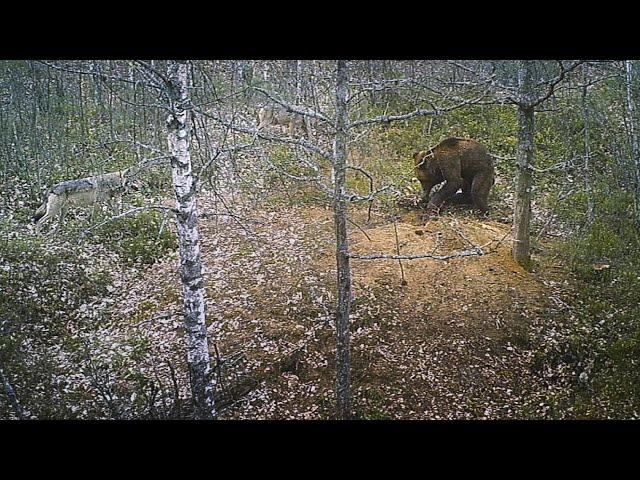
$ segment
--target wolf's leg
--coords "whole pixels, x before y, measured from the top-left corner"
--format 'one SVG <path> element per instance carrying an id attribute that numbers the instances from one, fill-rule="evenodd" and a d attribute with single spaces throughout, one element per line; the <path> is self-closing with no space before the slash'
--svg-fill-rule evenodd
<path id="1" fill-rule="evenodd" d="M 60 209 L 61 204 L 58 196 L 51 194 L 47 199 L 44 208 L 44 214 L 37 222 L 36 227 L 36 231 L 39 235 L 42 231 L 44 224 L 57 214 Z"/>
<path id="2" fill-rule="evenodd" d="M 65 220 L 66 215 L 67 211 L 67 205 L 65 202 L 65 204 L 57 208 L 59 209 L 58 222 L 54 228 L 53 232 L 51 233 L 57 233 L 58 229 L 62 226 Z"/>

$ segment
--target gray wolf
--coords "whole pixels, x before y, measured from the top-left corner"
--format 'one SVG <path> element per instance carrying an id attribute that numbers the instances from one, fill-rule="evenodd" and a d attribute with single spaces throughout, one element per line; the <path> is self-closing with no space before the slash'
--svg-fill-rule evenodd
<path id="1" fill-rule="evenodd" d="M 259 120 L 258 131 L 270 125 L 278 125 L 288 127 L 289 135 L 293 137 L 296 131 L 302 130 L 308 138 L 311 136 L 311 128 L 315 126 L 315 119 L 304 115 L 293 112 L 282 106 L 270 104 L 260 108 L 258 114 Z"/>
<path id="2" fill-rule="evenodd" d="M 43 204 L 37 209 L 34 215 L 34 219 L 37 223 L 37 231 L 39 232 L 44 224 L 66 208 L 69 204 L 76 205 L 89 205 L 109 200 L 115 196 L 131 190 L 137 190 L 141 188 L 141 183 L 130 176 L 128 170 L 124 170 L 92 176 L 84 178 L 60 182 L 47 190 Z"/>

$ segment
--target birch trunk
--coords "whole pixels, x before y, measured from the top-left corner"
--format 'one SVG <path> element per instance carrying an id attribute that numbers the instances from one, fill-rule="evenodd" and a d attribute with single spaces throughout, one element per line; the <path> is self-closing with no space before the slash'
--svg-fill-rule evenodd
<path id="1" fill-rule="evenodd" d="M 350 268 L 348 254 L 347 217 L 345 193 L 347 151 L 347 124 L 348 120 L 347 103 L 347 76 L 346 61 L 340 59 L 337 64 L 336 101 L 336 134 L 334 139 L 333 164 L 334 188 L 334 218 L 336 237 L 337 280 L 337 301 L 336 324 L 337 348 L 336 364 L 337 368 L 336 381 L 336 388 L 338 413 L 341 419 L 348 419 L 352 417 L 351 404 L 350 377 L 350 340 L 349 321 L 351 294 Z"/>
<path id="2" fill-rule="evenodd" d="M 200 419 L 210 419 L 216 417 L 213 396 L 214 389 L 206 331 L 204 295 L 196 198 L 196 188 L 193 175 L 190 154 L 190 141 L 191 113 L 189 109 L 188 76 L 188 63 L 180 61 L 171 61 L 168 66 L 169 86 L 169 93 L 172 103 L 171 107 L 172 111 L 167 120 L 168 134 L 168 144 L 171 154 L 172 176 L 177 208 L 177 223 L 180 257 L 180 275 L 183 287 L 184 307 L 184 316 L 187 345 L 187 357 L 190 374 L 195 418 Z"/>
<path id="3" fill-rule="evenodd" d="M 532 168 L 534 164 L 534 133 L 535 125 L 534 108 L 531 104 L 533 83 L 533 61 L 521 61 L 518 73 L 518 79 L 520 98 L 518 106 L 518 137 L 517 160 L 517 174 L 513 230 L 514 230 L 513 256 L 514 260 L 525 267 L 530 265 L 530 234 L 532 187 Z"/>
<path id="4" fill-rule="evenodd" d="M 636 223 L 640 226 L 640 141 L 638 137 L 638 129 L 636 109 L 636 103 L 637 101 L 635 89 L 637 81 L 635 70 L 636 66 L 634 61 L 629 60 L 625 61 L 626 76 L 627 109 L 629 118 L 632 161 L 634 165 L 635 180 L 634 199 L 636 218 Z"/>

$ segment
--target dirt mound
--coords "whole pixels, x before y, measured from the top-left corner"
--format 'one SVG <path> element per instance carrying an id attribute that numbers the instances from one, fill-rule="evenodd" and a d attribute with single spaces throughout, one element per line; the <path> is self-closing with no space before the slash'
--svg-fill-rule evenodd
<path id="1" fill-rule="evenodd" d="M 462 252 L 472 252 L 478 249 L 481 254 L 476 256 L 453 257 L 447 260 L 436 260 L 429 258 L 402 261 L 402 269 L 397 260 L 353 261 L 353 277 L 356 285 L 367 285 L 401 283 L 404 303 L 419 310 L 427 307 L 443 310 L 443 318 L 453 315 L 459 315 L 467 321 L 483 322 L 489 325 L 500 324 L 505 304 L 510 305 L 519 298 L 527 297 L 527 304 L 536 304 L 541 297 L 541 284 L 512 259 L 509 240 L 510 226 L 493 221 L 468 217 L 460 218 L 445 216 L 423 222 L 416 213 L 409 213 L 394 224 L 390 223 L 365 230 L 365 232 L 353 231 L 350 246 L 352 252 L 359 254 L 383 253 L 396 254 L 399 246 L 400 253 L 409 255 L 427 253 L 444 257 Z"/>
<path id="2" fill-rule="evenodd" d="M 530 372 L 533 354 L 528 347 L 527 324 L 543 317 L 545 306 L 544 286 L 511 260 L 508 224 L 453 213 L 424 223 L 415 212 L 404 213 L 394 224 L 388 217 L 374 214 L 368 223 L 366 209 L 351 211 L 351 217 L 360 227 L 350 226 L 350 248 L 355 254 L 395 253 L 398 245 L 402 254 L 430 253 L 440 255 L 481 247 L 483 254 L 442 260 L 426 259 L 402 261 L 402 272 L 398 260 L 351 260 L 354 297 L 352 313 L 352 371 L 354 400 L 359 418 L 518 418 L 539 415 L 534 392 L 540 390 L 537 377 Z M 223 418 L 331 418 L 334 406 L 334 357 L 335 253 L 332 212 L 325 208 L 295 207 L 244 212 L 241 221 L 227 216 L 201 219 L 209 336 L 221 366 L 219 402 Z M 152 324 L 158 336 L 175 334 L 181 304 L 172 273 L 170 281 L 144 283 L 148 304 L 161 303 L 174 322 Z M 165 276 L 175 267 L 175 257 L 153 268 Z M 149 313 L 134 312 L 133 317 L 148 324 Z M 176 351 L 165 354 L 176 359 Z"/>

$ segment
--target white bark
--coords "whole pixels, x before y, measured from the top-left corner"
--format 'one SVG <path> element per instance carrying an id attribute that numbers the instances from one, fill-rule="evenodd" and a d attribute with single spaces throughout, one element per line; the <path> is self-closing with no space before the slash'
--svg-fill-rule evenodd
<path id="1" fill-rule="evenodd" d="M 180 256 L 180 274 L 183 287 L 184 315 L 187 345 L 187 360 L 189 365 L 195 417 L 199 419 L 210 419 L 216 417 L 213 397 L 214 385 L 211 370 L 205 319 L 204 289 L 202 272 L 195 183 L 193 175 L 190 154 L 190 142 L 191 112 L 189 108 L 188 79 L 188 63 L 180 61 L 169 62 L 168 72 L 169 80 L 169 95 L 172 101 L 171 112 L 167 120 L 169 149 L 171 153 L 172 176 L 177 208 L 177 221 Z"/>

